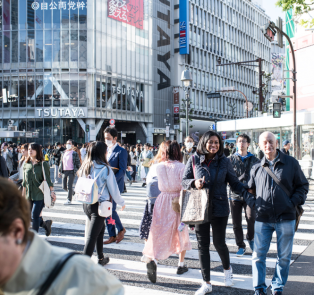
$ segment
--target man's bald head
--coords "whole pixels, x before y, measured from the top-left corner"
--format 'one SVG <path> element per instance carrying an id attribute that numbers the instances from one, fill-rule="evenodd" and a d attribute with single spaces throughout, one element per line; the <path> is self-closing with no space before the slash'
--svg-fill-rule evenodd
<path id="1" fill-rule="evenodd" d="M 276 157 L 276 152 L 277 154 L 276 147 L 276 137 L 272 132 L 266 131 L 261 134 L 259 138 L 259 145 L 262 150 L 266 156 L 267 159 L 272 160 Z"/>

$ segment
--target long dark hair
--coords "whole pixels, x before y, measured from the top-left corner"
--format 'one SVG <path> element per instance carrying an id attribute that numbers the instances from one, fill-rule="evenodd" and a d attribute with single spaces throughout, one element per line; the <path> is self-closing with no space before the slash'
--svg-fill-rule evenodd
<path id="1" fill-rule="evenodd" d="M 206 148 L 206 145 L 208 141 L 212 136 L 216 136 L 218 138 L 219 142 L 219 149 L 217 153 L 219 157 L 223 155 L 223 142 L 219 134 L 214 131 L 207 131 L 201 138 L 199 142 L 196 150 L 198 154 L 205 155 L 209 153 Z"/>
<path id="2" fill-rule="evenodd" d="M 176 140 L 174 140 L 168 144 L 167 145 L 168 141 L 166 143 L 167 147 L 166 149 L 167 159 L 170 160 L 182 162 L 183 156 L 182 158 L 182 154 L 180 150 L 180 146 Z"/>
<path id="3" fill-rule="evenodd" d="M 105 165 L 109 167 L 108 160 L 107 162 L 106 156 L 107 150 L 107 146 L 104 142 L 100 141 L 95 141 L 89 144 L 86 156 L 81 167 L 77 173 L 80 177 L 82 174 L 86 175 L 86 176 L 90 174 L 91 168 L 93 165 L 93 161 L 100 165 Z"/>
<path id="4" fill-rule="evenodd" d="M 36 160 L 39 162 L 43 162 L 44 160 L 43 154 L 42 150 L 41 145 L 38 144 L 34 142 L 35 143 L 30 143 L 28 147 L 28 149 L 30 145 L 31 149 L 36 151 Z M 28 163 L 31 161 L 29 156 L 28 156 L 25 162 Z"/>

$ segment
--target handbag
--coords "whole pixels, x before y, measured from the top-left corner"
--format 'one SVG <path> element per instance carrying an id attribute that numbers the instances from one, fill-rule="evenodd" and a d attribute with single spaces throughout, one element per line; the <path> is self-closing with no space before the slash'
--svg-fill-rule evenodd
<path id="1" fill-rule="evenodd" d="M 82 176 L 78 178 L 75 188 L 75 197 L 76 201 L 81 202 L 87 204 L 94 204 L 99 201 L 98 200 L 99 198 L 97 180 L 98 178 L 101 173 L 107 166 L 105 165 L 101 170 L 96 177 L 92 179 L 89 174 L 89 176 L 88 177 Z M 105 184 L 100 194 L 101 195 L 105 187 Z M 95 171 L 94 174 L 95 176 Z"/>
<path id="2" fill-rule="evenodd" d="M 106 218 L 112 215 L 112 198 L 110 195 L 110 200 L 108 201 L 106 201 L 99 203 L 98 212 L 99 215 L 103 217 L 107 217 Z"/>
<path id="3" fill-rule="evenodd" d="M 142 164 L 143 167 L 149 168 L 151 166 L 151 162 L 150 164 L 151 160 L 150 158 L 145 158 Z"/>
<path id="4" fill-rule="evenodd" d="M 268 174 L 277 184 L 287 195 L 290 198 L 291 195 L 287 188 L 284 186 L 276 176 L 270 169 L 270 168 L 265 166 L 264 168 Z M 297 205 L 296 207 L 295 205 L 296 213 L 296 220 L 295 231 L 297 231 L 300 221 L 301 218 L 304 212 L 304 210 L 302 206 L 301 205 Z"/>
<path id="5" fill-rule="evenodd" d="M 196 189 L 182 190 L 180 196 L 181 222 L 192 225 L 201 224 L 209 222 L 211 218 L 212 210 L 212 201 L 214 192 L 215 184 L 217 183 L 217 179 L 219 168 L 219 161 L 216 173 L 214 182 L 210 190 L 205 188 L 200 190 L 195 188 Z M 195 158 L 196 157 L 192 156 L 193 169 L 194 179 L 196 175 L 195 172 Z"/>
<path id="6" fill-rule="evenodd" d="M 50 189 L 46 180 L 46 177 L 43 165 L 44 162 L 42 162 L 42 167 L 43 177 L 44 179 L 42 183 L 40 184 L 39 189 L 43 192 L 44 196 L 44 203 L 47 208 L 53 207 L 51 201 Z M 36 180 L 37 182 L 37 179 Z"/>
<path id="7" fill-rule="evenodd" d="M 57 263 L 55 267 L 54 267 L 45 281 L 41 286 L 39 290 L 36 295 L 44 295 L 51 286 L 54 281 L 61 271 L 66 263 L 72 256 L 77 255 L 81 255 L 80 253 L 72 252 L 70 252 L 61 257 L 61 258 Z"/>

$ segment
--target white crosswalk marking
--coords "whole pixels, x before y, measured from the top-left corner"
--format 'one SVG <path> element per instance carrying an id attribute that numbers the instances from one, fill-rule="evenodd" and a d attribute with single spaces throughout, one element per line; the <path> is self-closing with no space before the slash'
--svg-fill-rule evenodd
<path id="1" fill-rule="evenodd" d="M 146 203 L 146 194 L 145 189 L 141 188 L 141 184 L 136 183 L 131 188 L 127 187 L 128 193 L 123 195 L 126 202 L 126 207 L 125 211 L 117 211 L 126 230 L 125 239 L 119 244 L 113 243 L 108 245 L 104 245 L 104 253 L 108 252 L 107 256 L 110 256 L 110 263 L 105 267 L 109 270 L 119 274 L 122 281 L 124 276 L 141 276 L 141 280 L 144 280 L 149 287 L 150 283 L 146 275 L 146 265 L 138 261 L 145 244 L 139 238 L 139 230 L 138 230 Z M 43 216 L 45 220 L 49 219 L 53 219 L 52 234 L 47 238 L 41 230 L 40 236 L 54 244 L 82 251 L 85 244 L 84 234 L 86 217 L 83 211 L 83 207 L 81 203 L 73 201 L 72 204 L 67 206 L 63 205 L 67 197 L 67 193 L 60 190 L 60 186 L 57 186 L 57 200 L 54 209 L 44 209 Z M 230 259 L 231 263 L 234 267 L 234 289 L 247 290 L 252 290 L 252 276 L 251 271 L 252 255 L 246 240 L 247 252 L 243 257 L 237 257 L 235 253 L 238 250 L 234 238 L 231 215 L 228 220 L 227 232 L 228 236 L 226 243 L 230 251 Z M 293 254 L 296 255 L 300 254 L 307 248 L 308 242 L 314 240 L 314 207 L 310 201 L 308 206 L 304 206 L 305 212 L 301 220 L 299 230 L 295 235 L 295 240 L 293 248 Z M 178 267 L 162 262 L 157 267 L 158 278 L 166 280 L 171 280 L 173 284 L 179 284 L 183 281 L 186 286 L 191 285 L 199 285 L 202 281 L 201 273 L 199 268 L 194 266 L 189 268 L 188 272 L 182 275 L 175 274 Z M 152 289 L 146 286 L 134 282 L 135 286 L 129 284 L 127 279 L 124 286 L 126 295 L 136 294 L 143 295 L 148 293 L 151 295 L 168 295 L 176 293 L 187 294 L 187 289 L 177 290 L 172 292 Z M 193 249 L 186 254 L 187 263 L 198 263 L 198 259 L 197 242 L 195 232 L 190 231 L 190 239 L 192 243 Z M 274 233 L 274 238 L 270 246 L 272 253 L 268 253 L 266 265 L 269 270 L 273 271 L 276 261 L 276 236 Z M 224 286 L 224 275 L 222 271 L 211 270 L 211 281 L 214 286 Z M 210 253 L 212 263 L 221 264 L 218 253 L 213 249 Z M 245 215 L 243 214 L 243 221 L 244 234 L 246 231 Z M 237 272 L 237 267 L 245 268 L 241 273 Z M 177 259 L 178 255 L 172 255 L 170 259 Z M 93 255 L 92 259 L 97 263 L 97 257 Z M 107 240 L 107 232 L 104 239 Z M 267 284 L 270 284 L 270 280 L 267 280 Z M 128 259 L 124 258 L 127 255 Z"/>

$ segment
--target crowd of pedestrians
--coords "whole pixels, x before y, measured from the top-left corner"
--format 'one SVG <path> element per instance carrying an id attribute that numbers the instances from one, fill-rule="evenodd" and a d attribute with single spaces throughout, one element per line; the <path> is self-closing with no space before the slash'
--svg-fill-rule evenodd
<path id="1" fill-rule="evenodd" d="M 181 147 L 177 141 L 165 141 L 155 148 L 149 144 L 123 145 L 118 141 L 118 130 L 109 127 L 104 130 L 105 142 L 97 141 L 79 146 L 72 140 L 45 148 L 35 143 L 16 146 L 6 143 L 1 145 L 0 172 L 2 177 L 10 179 L 15 185 L 0 178 L 0 244 L 8 253 L 7 261 L 0 254 L 0 265 L 9 265 L 15 255 L 16 259 L 4 275 L 0 271 L 0 285 L 9 292 L 19 292 L 22 288 L 35 289 L 46 280 L 44 276 L 37 281 L 24 279 L 31 274 L 19 272 L 19 264 L 31 264 L 35 255 L 41 255 L 43 246 L 47 249 L 36 270 L 43 269 L 47 259 L 58 260 L 63 256 L 63 251 L 38 238 L 29 228 L 31 220 L 33 231 L 37 232 L 41 226 L 49 237 L 53 220 L 43 220 L 42 211 L 45 205 L 45 193 L 41 188 L 42 183 L 46 182 L 53 203 L 57 199 L 50 176 L 50 167 L 54 167 L 54 184 L 62 177 L 62 187 L 67 193 L 66 205 L 70 205 L 75 194 L 74 183 L 90 178 L 96 184 L 89 195 L 98 195 L 97 202 L 83 201 L 82 209 L 86 215 L 85 245 L 83 253 L 90 257 L 96 248 L 99 265 L 103 266 L 110 262 L 110 257 L 103 254 L 103 244 L 120 243 L 124 238 L 126 231 L 117 212 L 117 204 L 126 209 L 123 195 L 127 190 L 125 182 L 132 183 L 142 181 L 147 193 L 147 200 L 139 230 L 139 237 L 145 240 L 141 261 L 146 263 L 148 279 L 153 283 L 157 282 L 158 263 L 174 254 L 179 254 L 177 276 L 186 273 L 188 268 L 184 261 L 186 252 L 192 249 L 188 230 L 195 230 L 203 283 L 195 294 L 204 295 L 212 291 L 210 261 L 211 230 L 213 243 L 222 262 L 225 286 L 233 286 L 233 274 L 229 251 L 226 242 L 226 232 L 230 211 L 232 218 L 234 235 L 238 249 L 237 256 L 242 257 L 246 251 L 242 223 L 242 211 L 244 211 L 247 227 L 246 239 L 253 253 L 252 267 L 254 295 L 266 295 L 266 258 L 273 232 L 276 232 L 278 257 L 271 285 L 273 295 L 281 295 L 288 278 L 296 221 L 296 206 L 304 204 L 309 186 L 297 160 L 289 156 L 290 143 L 286 141 L 282 150 L 276 149 L 276 137 L 268 131 L 260 135 L 259 144 L 262 154 L 261 160 L 248 151 L 252 140 L 247 134 L 238 135 L 235 144 L 224 144 L 220 135 L 213 131 L 206 132 L 196 144 L 193 137 L 188 136 Z M 179 212 L 174 209 L 182 190 L 207 190 L 210 205 L 208 209 L 210 216 L 209 220 L 193 225 L 183 225 Z M 121 284 L 106 271 L 95 268 L 87 258 L 78 256 L 71 259 L 66 268 L 72 267 L 76 272 L 67 273 L 67 278 L 58 291 L 70 288 L 83 274 L 82 267 L 89 268 L 87 275 L 93 277 L 95 284 L 91 288 L 107 288 L 109 294 L 122 294 Z M 110 216 L 105 215 L 100 208 L 103 202 L 110 202 L 112 206 Z M 75 287 L 82 294 L 89 294 L 84 287 L 79 290 L 80 281 Z M 10 236 L 11 249 L 3 240 L 3 236 Z M 106 227 L 109 235 L 108 241 L 103 240 Z M 25 261 L 20 259 L 24 254 L 29 258 Z M 17 280 L 23 280 L 24 284 L 16 284 Z M 281 185 L 287 188 L 288 196 Z M 45 273 L 53 269 L 49 266 Z"/>

